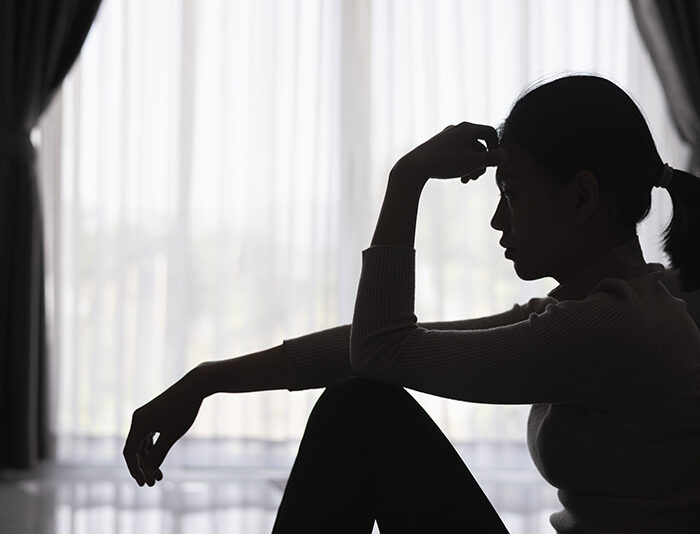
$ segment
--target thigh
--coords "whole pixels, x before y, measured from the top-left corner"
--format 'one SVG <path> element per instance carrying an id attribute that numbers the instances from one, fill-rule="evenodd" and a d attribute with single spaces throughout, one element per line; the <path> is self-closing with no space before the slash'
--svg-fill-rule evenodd
<path id="1" fill-rule="evenodd" d="M 359 419 L 365 453 L 371 480 L 368 490 L 379 529 L 384 534 L 417 532 L 509 534 L 492 505 L 451 443 L 423 408 L 403 387 L 359 377 L 350 377 L 327 389 L 327 393 Z"/>

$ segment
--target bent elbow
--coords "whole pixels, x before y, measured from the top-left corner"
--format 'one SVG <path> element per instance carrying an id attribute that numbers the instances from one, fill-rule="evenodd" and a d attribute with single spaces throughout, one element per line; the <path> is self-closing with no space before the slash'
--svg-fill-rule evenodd
<path id="1" fill-rule="evenodd" d="M 349 353 L 350 363 L 352 370 L 357 374 L 361 375 L 366 367 L 367 358 L 365 353 L 366 349 L 358 338 L 360 336 L 353 336 L 351 331 Z"/>
<path id="2" fill-rule="evenodd" d="M 366 360 L 363 356 L 362 350 L 359 347 L 354 349 L 353 349 L 351 345 L 350 356 L 350 364 L 353 371 L 358 375 L 362 375 L 364 370 L 366 366 L 365 364 Z"/>

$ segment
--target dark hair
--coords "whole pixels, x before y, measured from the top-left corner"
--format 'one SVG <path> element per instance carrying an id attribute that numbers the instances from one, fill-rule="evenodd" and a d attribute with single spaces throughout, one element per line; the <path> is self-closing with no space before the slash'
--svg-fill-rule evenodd
<path id="1" fill-rule="evenodd" d="M 518 96 L 507 117 L 497 128 L 500 143 L 505 135 L 516 145 L 531 155 L 550 177 L 555 188 L 572 180 L 579 170 L 588 170 L 596 176 L 602 196 L 609 201 L 613 219 L 611 223 L 615 231 L 626 231 L 633 228 L 648 215 L 651 207 L 651 190 L 662 174 L 664 162 L 660 156 L 644 116 L 632 98 L 612 81 L 599 76 L 587 74 L 572 74 L 546 82 L 537 82 Z M 671 268 L 677 269 L 683 291 L 690 292 L 700 288 L 700 258 L 696 249 L 697 240 L 700 235 L 700 178 L 675 168 L 668 188 L 673 204 L 673 218 L 663 234 L 663 249 L 669 257 Z"/>

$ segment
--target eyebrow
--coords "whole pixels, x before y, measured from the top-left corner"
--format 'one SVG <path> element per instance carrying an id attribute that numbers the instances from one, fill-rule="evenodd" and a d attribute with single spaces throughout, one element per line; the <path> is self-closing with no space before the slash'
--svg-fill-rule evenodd
<path id="1" fill-rule="evenodd" d="M 498 170 L 497 168 L 495 177 L 496 179 L 496 184 L 499 185 L 503 184 L 503 183 L 508 181 L 512 181 L 516 179 L 516 175 L 509 174 L 502 172 L 499 168 Z"/>

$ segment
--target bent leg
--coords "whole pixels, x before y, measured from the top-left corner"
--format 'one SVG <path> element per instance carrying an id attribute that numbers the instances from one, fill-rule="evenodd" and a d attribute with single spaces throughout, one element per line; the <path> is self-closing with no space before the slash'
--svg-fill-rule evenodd
<path id="1" fill-rule="evenodd" d="M 369 427 L 364 424 L 353 395 L 345 385 L 346 379 L 332 386 L 327 387 L 317 400 L 311 412 L 277 512 L 272 534 L 314 533 L 371 534 L 375 520 L 372 508 L 374 497 L 367 494 L 372 485 L 367 462 Z"/>
<path id="2" fill-rule="evenodd" d="M 292 532 L 337 532 L 370 533 L 375 518 L 382 534 L 418 532 L 508 534 L 507 530 L 464 462 L 444 434 L 415 399 L 403 387 L 352 376 L 326 389 L 312 410 L 279 510 L 273 533 Z"/>

